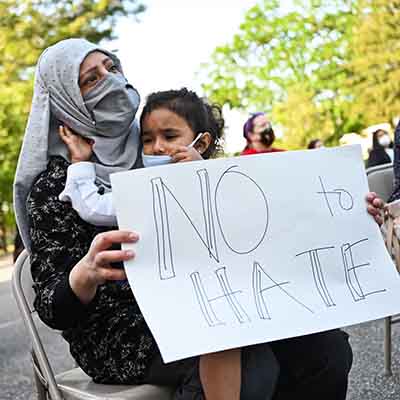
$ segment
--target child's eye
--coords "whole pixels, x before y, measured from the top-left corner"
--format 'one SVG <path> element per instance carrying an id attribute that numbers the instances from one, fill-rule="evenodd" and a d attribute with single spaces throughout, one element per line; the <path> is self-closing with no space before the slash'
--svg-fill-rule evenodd
<path id="1" fill-rule="evenodd" d="M 142 142 L 143 144 L 150 143 L 151 142 L 151 138 L 142 138 Z"/>
<path id="2" fill-rule="evenodd" d="M 171 130 L 166 130 L 164 133 L 165 138 L 168 139 L 173 139 L 177 137 L 177 133 L 175 131 Z"/>

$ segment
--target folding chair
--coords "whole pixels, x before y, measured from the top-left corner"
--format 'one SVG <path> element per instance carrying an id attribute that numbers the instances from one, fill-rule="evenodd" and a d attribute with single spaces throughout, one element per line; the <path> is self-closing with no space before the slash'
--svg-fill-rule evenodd
<path id="1" fill-rule="evenodd" d="M 75 368 L 55 376 L 50 364 L 33 315 L 35 311 L 33 305 L 35 294 L 32 287 L 32 280 L 28 253 L 24 250 L 16 260 L 12 278 L 13 293 L 33 346 L 31 352 L 32 357 L 34 377 L 38 393 L 39 400 L 109 400 L 171 400 L 173 389 L 169 388 L 150 385 L 109 385 L 97 384 L 79 368 Z"/>
<path id="2" fill-rule="evenodd" d="M 371 191 L 376 192 L 385 202 L 392 193 L 394 188 L 394 179 L 393 164 L 389 163 L 368 168 L 366 171 L 369 187 Z"/>
<path id="3" fill-rule="evenodd" d="M 385 202 L 392 193 L 394 188 L 394 181 L 393 164 L 384 164 L 374 167 L 368 168 L 366 172 L 370 190 L 377 193 Z M 391 337 L 392 333 L 392 324 L 399 323 L 400 319 L 399 317 L 389 316 L 384 319 L 384 367 L 385 375 L 390 376 L 392 375 L 391 363 L 392 347 Z M 397 268 L 399 271 L 400 266 L 397 264 Z"/>

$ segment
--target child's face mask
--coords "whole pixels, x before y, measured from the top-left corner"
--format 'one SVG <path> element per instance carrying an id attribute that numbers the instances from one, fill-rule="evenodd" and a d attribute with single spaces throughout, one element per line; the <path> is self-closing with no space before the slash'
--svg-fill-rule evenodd
<path id="1" fill-rule="evenodd" d="M 166 155 L 147 155 L 142 152 L 142 158 L 143 164 L 145 168 L 150 167 L 159 166 L 168 164 L 172 162 L 172 158 L 170 156 Z"/>

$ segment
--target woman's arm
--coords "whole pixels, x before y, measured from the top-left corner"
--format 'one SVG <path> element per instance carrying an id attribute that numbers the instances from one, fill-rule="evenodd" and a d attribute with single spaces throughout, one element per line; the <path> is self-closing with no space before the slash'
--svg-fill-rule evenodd
<path id="1" fill-rule="evenodd" d="M 27 211 L 30 222 L 31 250 L 30 258 L 32 275 L 36 295 L 34 306 L 40 317 L 46 324 L 53 328 L 62 330 L 72 327 L 85 316 L 86 309 L 72 290 L 69 284 L 69 273 L 73 266 L 86 252 L 93 235 L 90 229 L 86 231 L 80 231 L 77 223 L 78 217 L 69 205 L 58 201 L 57 196 L 61 184 L 54 179 L 55 175 L 63 171 L 57 167 L 52 171 L 41 174 L 33 186 L 27 201 Z M 79 239 L 80 244 L 74 242 Z M 84 225 L 79 228 L 85 229 Z"/>
<path id="2" fill-rule="evenodd" d="M 117 226 L 116 214 L 112 202 L 112 193 L 108 192 L 103 194 L 98 193 L 98 188 L 95 184 L 96 175 L 94 165 L 89 162 L 79 162 L 69 166 L 67 172 L 67 179 L 65 189 L 60 193 L 59 198 L 62 201 L 67 201 L 71 202 L 72 206 L 78 213 L 81 218 L 87 222 L 97 226 Z"/>
<path id="3" fill-rule="evenodd" d="M 61 160 L 62 166 L 57 165 L 39 176 L 30 193 L 27 204 L 27 210 L 31 227 L 31 269 L 36 295 L 34 305 L 41 319 L 48 325 L 56 329 L 63 330 L 70 328 L 86 317 L 86 313 L 90 310 L 91 302 L 96 294 L 98 286 L 109 280 L 121 280 L 126 278 L 124 270 L 111 268 L 109 263 L 131 259 L 135 254 L 121 250 L 106 250 L 111 243 L 132 242 L 137 241 L 137 236 L 130 233 L 118 231 L 111 231 L 98 234 L 99 230 L 95 227 L 81 220 L 68 203 L 59 202 L 58 194 L 62 191 L 66 173 L 66 162 Z"/>

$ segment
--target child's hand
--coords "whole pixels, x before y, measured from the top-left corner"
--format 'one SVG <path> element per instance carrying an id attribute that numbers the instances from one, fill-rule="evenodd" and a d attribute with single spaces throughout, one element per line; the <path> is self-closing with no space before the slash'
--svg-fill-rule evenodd
<path id="1" fill-rule="evenodd" d="M 88 161 L 91 157 L 93 152 L 93 148 L 94 140 L 85 138 L 75 133 L 66 126 L 59 126 L 59 134 L 64 143 L 66 144 L 70 154 L 71 162 L 76 163 L 82 161 Z"/>
<path id="2" fill-rule="evenodd" d="M 173 162 L 183 162 L 199 160 L 203 160 L 202 156 L 201 155 L 194 147 L 178 146 L 170 155 L 172 158 Z"/>

